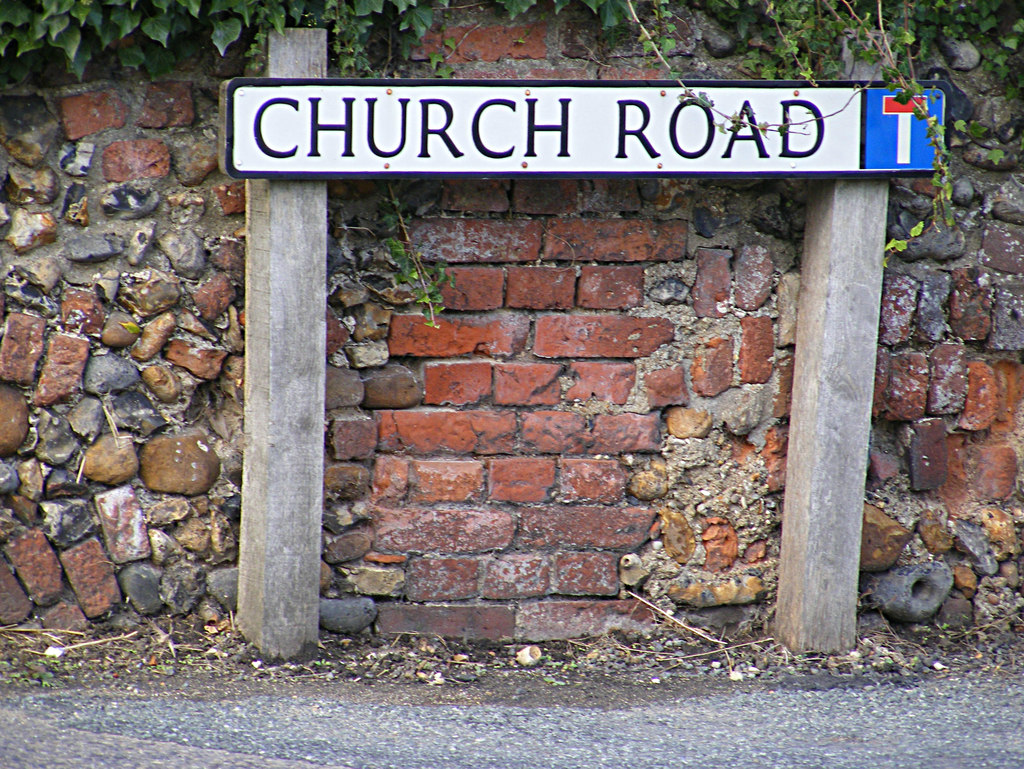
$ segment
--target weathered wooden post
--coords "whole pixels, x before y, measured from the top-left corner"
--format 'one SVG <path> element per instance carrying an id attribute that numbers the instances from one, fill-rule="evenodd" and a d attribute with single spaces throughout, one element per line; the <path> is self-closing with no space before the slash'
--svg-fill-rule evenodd
<path id="1" fill-rule="evenodd" d="M 247 181 L 246 353 L 245 360 L 245 445 L 237 621 L 243 633 L 268 657 L 289 658 L 311 653 L 318 639 L 320 544 L 323 490 L 323 438 L 325 362 L 326 182 L 317 181 L 273 181 L 253 179 Z M 288 29 L 285 35 L 270 34 L 267 67 L 269 77 L 324 77 L 326 66 L 326 31 L 319 29 Z"/>
<path id="2" fill-rule="evenodd" d="M 856 613 L 864 487 L 869 439 L 881 287 L 888 188 L 888 180 L 815 182 L 809 189 L 798 319 L 775 636 L 792 650 L 846 651 L 856 644 Z"/>

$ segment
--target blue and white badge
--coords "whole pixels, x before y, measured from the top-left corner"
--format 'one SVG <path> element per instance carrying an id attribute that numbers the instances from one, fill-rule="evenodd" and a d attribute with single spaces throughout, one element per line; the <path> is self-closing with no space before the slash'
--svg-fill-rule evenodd
<path id="1" fill-rule="evenodd" d="M 928 115 L 938 118 L 939 123 L 943 123 L 945 102 L 943 90 L 936 88 L 926 90 L 923 95 L 907 101 L 899 100 L 893 92 L 883 88 L 871 88 L 864 92 L 864 122 L 862 156 L 862 169 L 876 171 L 915 172 L 932 170 L 936 149 L 928 133 L 927 121 L 916 114 L 920 110 L 925 110 Z"/>

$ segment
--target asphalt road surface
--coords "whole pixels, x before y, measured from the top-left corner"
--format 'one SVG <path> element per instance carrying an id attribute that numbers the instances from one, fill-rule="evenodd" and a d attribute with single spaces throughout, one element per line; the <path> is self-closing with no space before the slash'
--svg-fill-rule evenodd
<path id="1" fill-rule="evenodd" d="M 597 689 L 524 705 L 477 696 L 466 690 L 441 692 L 421 685 L 413 696 L 393 697 L 382 691 L 327 687 L 199 695 L 90 689 L 52 692 L 0 690 L 0 768 L 9 769 L 298 769 L 305 767 L 368 769 L 674 769 L 683 767 L 761 769 L 1019 769 L 1024 768 L 1024 680 L 1018 676 L 976 676 L 873 684 L 810 679 L 755 686 L 703 685 L 650 692 L 631 700 L 618 691 Z"/>

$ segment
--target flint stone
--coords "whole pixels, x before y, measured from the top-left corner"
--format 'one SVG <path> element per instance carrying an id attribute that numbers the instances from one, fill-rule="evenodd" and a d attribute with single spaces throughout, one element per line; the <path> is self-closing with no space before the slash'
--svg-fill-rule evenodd
<path id="1" fill-rule="evenodd" d="M 998 570 L 998 562 L 992 550 L 986 532 L 979 526 L 969 521 L 958 519 L 952 524 L 955 548 L 966 554 L 974 564 L 974 568 L 980 573 L 987 576 L 994 576 Z"/>
<path id="2" fill-rule="evenodd" d="M 373 599 L 365 596 L 337 599 L 320 599 L 319 620 L 321 628 L 331 632 L 343 634 L 356 634 L 370 626 L 375 620 L 377 616 L 377 608 Z"/>
<path id="3" fill-rule="evenodd" d="M 20 483 L 18 491 L 18 495 L 32 501 L 37 501 L 42 498 L 45 478 L 44 467 L 37 459 L 31 458 L 18 463 L 17 467 Z"/>
<path id="4" fill-rule="evenodd" d="M 102 209 L 107 216 L 128 220 L 133 220 L 141 218 L 154 212 L 160 203 L 160 194 L 155 190 L 142 190 L 130 185 L 123 185 L 114 188 L 105 194 L 101 200 Z"/>
<path id="5" fill-rule="evenodd" d="M 163 602 L 160 596 L 160 584 L 162 573 L 160 569 L 148 563 L 133 562 L 127 565 L 119 572 L 117 577 L 122 593 L 126 595 L 133 606 L 140 614 L 151 615 L 159 613 L 163 607 Z"/>
<path id="6" fill-rule="evenodd" d="M 976 46 L 968 40 L 957 40 L 941 35 L 937 41 L 939 49 L 946 58 L 951 68 L 958 71 L 969 71 L 975 69 L 981 62 L 981 55 Z"/>
<path id="7" fill-rule="evenodd" d="M 865 503 L 863 507 L 863 517 L 860 567 L 861 571 L 884 571 L 894 566 L 900 554 L 913 534 L 876 506 Z"/>
<path id="8" fill-rule="evenodd" d="M 948 228 L 940 229 L 933 227 L 917 237 L 908 240 L 906 249 L 898 254 L 904 262 L 912 262 L 924 259 L 931 259 L 937 261 L 946 261 L 957 258 L 963 254 L 965 249 L 965 237 L 961 230 Z"/>
<path id="9" fill-rule="evenodd" d="M 936 622 L 940 627 L 959 628 L 969 628 L 974 624 L 973 605 L 967 598 L 951 596 L 943 604 L 936 617 Z"/>
<path id="10" fill-rule="evenodd" d="M 58 191 L 58 184 L 56 175 L 53 170 L 46 166 L 32 169 L 11 165 L 5 187 L 10 202 L 16 204 L 38 203 L 46 205 L 53 202 L 56 198 Z"/>
<path id="11" fill-rule="evenodd" d="M 967 163 L 983 170 L 1000 172 L 1011 171 L 1017 166 L 1019 157 L 1016 151 L 1005 151 L 1000 157 L 994 157 L 989 154 L 990 149 L 972 144 L 965 149 L 962 154 L 962 159 Z"/>
<path id="12" fill-rule="evenodd" d="M 389 360 L 389 349 L 386 341 L 370 341 L 368 342 L 348 344 L 344 349 L 350 363 L 354 368 L 361 369 L 375 367 L 384 365 Z"/>
<path id="13" fill-rule="evenodd" d="M 138 391 L 127 391 L 117 395 L 112 399 L 111 407 L 116 425 L 144 437 L 148 436 L 154 432 L 165 427 L 168 423 L 146 396 Z"/>
<path id="14" fill-rule="evenodd" d="M 61 208 L 61 218 L 68 222 L 84 227 L 88 226 L 90 222 L 88 207 L 87 187 L 80 183 L 73 183 L 67 188 Z"/>
<path id="15" fill-rule="evenodd" d="M 994 218 L 1006 222 L 1019 225 L 1024 225 L 1024 186 L 1012 180 L 1002 186 L 993 197 L 991 203 L 991 211 Z"/>
<path id="16" fill-rule="evenodd" d="M 85 397 L 68 413 L 67 419 L 72 429 L 82 438 L 91 442 L 101 433 L 105 425 L 105 417 L 101 403 L 97 398 Z"/>
<path id="17" fill-rule="evenodd" d="M 931 562 L 900 567 L 874 577 L 869 586 L 871 603 L 879 608 L 888 619 L 905 622 L 921 622 L 934 615 L 942 605 L 953 586 L 953 573 L 949 566 L 942 562 Z"/>
<path id="18" fill-rule="evenodd" d="M 43 411 L 40 416 L 37 426 L 38 441 L 35 450 L 35 455 L 42 461 L 52 465 L 63 465 L 74 453 L 80 445 L 66 418 Z"/>
<path id="19" fill-rule="evenodd" d="M 183 551 L 176 541 L 169 535 L 160 529 L 156 528 L 151 528 L 148 533 L 152 554 L 152 560 L 154 564 L 161 566 L 171 562 L 181 555 Z"/>
<path id="20" fill-rule="evenodd" d="M 153 241 L 155 232 L 155 224 L 151 222 L 137 229 L 128 241 L 126 257 L 129 264 L 133 266 L 139 266 L 149 251 Z"/>
<path id="21" fill-rule="evenodd" d="M 151 269 L 123 277 L 118 300 L 125 308 L 144 317 L 158 314 L 176 305 L 181 295 L 180 280 L 174 275 Z"/>
<path id="22" fill-rule="evenodd" d="M 10 228 L 6 237 L 8 244 L 18 253 L 24 253 L 37 247 L 52 243 L 56 240 L 57 230 L 57 222 L 49 212 L 32 213 L 18 207 L 13 214 Z"/>
<path id="23" fill-rule="evenodd" d="M 157 355 L 174 332 L 177 324 L 177 319 L 173 312 L 168 311 L 155 317 L 144 327 L 140 336 L 131 351 L 132 358 L 140 362 L 148 361 Z"/>
<path id="24" fill-rule="evenodd" d="M 101 395 L 123 391 L 135 385 L 140 379 L 138 370 L 132 362 L 117 355 L 108 354 L 90 357 L 85 369 L 83 379 L 83 390 L 88 393 L 96 395 Z"/>
<path id="25" fill-rule="evenodd" d="M 351 369 L 343 369 L 328 365 L 326 369 L 325 386 L 325 410 L 329 411 L 340 408 L 360 405 L 363 400 L 365 392 L 363 382 L 357 372 Z"/>
<path id="26" fill-rule="evenodd" d="M 95 144 L 88 142 L 68 143 L 63 146 L 60 154 L 59 165 L 64 172 L 73 177 L 83 177 L 88 175 L 95 152 Z"/>
<path id="27" fill-rule="evenodd" d="M 201 238 L 192 230 L 187 230 L 180 232 L 169 230 L 157 238 L 157 245 L 167 256 L 177 273 L 192 279 L 199 277 L 206 264 L 205 249 Z"/>
<path id="28" fill-rule="evenodd" d="M 703 40 L 705 47 L 710 55 L 715 58 L 723 58 L 731 55 L 735 52 L 737 45 L 737 40 L 730 34 L 715 25 L 710 24 L 703 29 Z"/>
<path id="29" fill-rule="evenodd" d="M 238 585 L 238 568 L 232 567 L 213 571 L 207 575 L 206 586 L 207 593 L 214 598 L 224 611 L 233 612 L 237 610 Z"/>
<path id="30" fill-rule="evenodd" d="M 988 342 L 989 348 L 997 350 L 1018 350 L 1024 348 L 1024 285 L 1015 284 L 995 287 L 992 315 L 992 329 Z"/>
<path id="31" fill-rule="evenodd" d="M 161 577 L 159 592 L 160 598 L 172 614 L 181 615 L 190 612 L 198 603 L 206 591 L 206 577 L 205 572 L 199 565 L 184 561 L 180 561 L 167 567 Z"/>
<path id="32" fill-rule="evenodd" d="M 690 289 L 683 281 L 677 278 L 667 278 L 656 285 L 652 288 L 649 294 L 650 298 L 654 301 L 661 304 L 681 304 L 685 303 L 689 295 Z"/>
<path id="33" fill-rule="evenodd" d="M 83 499 L 64 499 L 40 502 L 39 506 L 43 514 L 43 530 L 49 540 L 58 547 L 65 548 L 77 542 L 95 531 L 95 525 L 87 502 Z"/>
<path id="34" fill-rule="evenodd" d="M 44 486 L 46 499 L 69 497 L 79 497 L 88 494 L 88 488 L 87 484 L 79 482 L 76 476 L 64 468 L 59 467 L 52 470 L 47 477 Z"/>
<path id="35" fill-rule="evenodd" d="M 926 79 L 933 79 L 947 81 L 944 90 L 947 95 L 946 114 L 946 124 L 951 125 L 959 120 L 970 121 L 974 115 L 975 107 L 966 93 L 955 84 L 954 79 L 949 72 L 940 67 L 933 67 L 925 75 Z"/>
<path id="36" fill-rule="evenodd" d="M 200 433 L 187 433 L 182 435 L 156 437 L 149 441 L 140 452 L 140 475 L 147 488 L 153 491 L 193 496 L 204 493 L 210 489 L 220 475 L 220 460 Z"/>
<path id="37" fill-rule="evenodd" d="M 28 433 L 29 427 L 27 402 L 20 392 L 11 387 L 0 385 L 0 457 L 9 456 L 15 453 L 24 441 Z"/>
<path id="38" fill-rule="evenodd" d="M 20 482 L 16 468 L 10 464 L 5 462 L 0 462 L 0 495 L 4 495 L 14 493 L 18 489 Z"/>
<path id="39" fill-rule="evenodd" d="M 961 177 L 954 182 L 951 197 L 953 203 L 959 206 L 964 207 L 969 206 L 973 201 L 976 193 L 973 183 L 967 177 Z"/>
<path id="40" fill-rule="evenodd" d="M 89 233 L 81 233 L 73 237 L 67 244 L 66 257 L 73 262 L 92 264 L 105 261 L 123 252 L 125 248 L 125 242 L 120 236 L 113 234 L 104 235 Z"/>
<path id="41" fill-rule="evenodd" d="M 174 168 L 179 180 L 183 186 L 193 187 L 202 183 L 208 175 L 217 169 L 217 149 L 214 143 L 200 140 L 196 142 L 191 134 L 186 141 L 172 141 L 171 148 L 174 161 Z"/>
<path id="42" fill-rule="evenodd" d="M 22 279 L 16 275 L 10 275 L 4 283 L 4 293 L 7 298 L 27 309 L 34 310 L 43 316 L 49 318 L 55 317 L 59 311 L 59 307 L 56 301 L 47 296 L 42 289 Z"/>
<path id="43" fill-rule="evenodd" d="M 16 275 L 38 287 L 45 293 L 52 292 L 62 278 L 62 271 L 60 263 L 56 258 L 44 256 L 28 262 L 20 263 L 14 266 L 13 271 Z"/>
<path id="44" fill-rule="evenodd" d="M 38 96 L 0 96 L 0 142 L 11 156 L 17 161 L 29 166 L 35 166 L 40 163 L 53 145 L 60 129 L 59 123 L 54 115 L 47 109 L 45 101 Z"/>

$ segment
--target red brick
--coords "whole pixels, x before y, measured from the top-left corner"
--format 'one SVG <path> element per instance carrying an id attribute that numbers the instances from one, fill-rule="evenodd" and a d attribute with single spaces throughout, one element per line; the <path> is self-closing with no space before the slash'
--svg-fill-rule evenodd
<path id="1" fill-rule="evenodd" d="M 573 213 L 577 208 L 578 183 L 571 179 L 519 179 L 514 182 L 512 200 L 513 209 L 519 213 L 549 215 Z"/>
<path id="2" fill-rule="evenodd" d="M 402 509 L 376 508 L 374 518 L 376 537 L 375 549 L 386 552 L 456 553 L 473 553 L 502 549 L 510 545 L 515 529 L 515 522 L 506 511 L 483 509 L 472 510 L 422 509 Z"/>
<path id="3" fill-rule="evenodd" d="M 95 495 L 94 503 L 110 557 L 117 564 L 147 558 L 151 555 L 151 547 L 144 513 L 132 486 L 124 485 Z"/>
<path id="4" fill-rule="evenodd" d="M 154 139 L 114 141 L 103 150 L 102 165 L 104 178 L 110 182 L 120 182 L 148 178 L 162 178 L 170 172 L 170 154 L 166 145 L 161 141 Z"/>
<path id="5" fill-rule="evenodd" d="M 375 422 L 371 417 L 345 417 L 331 420 L 329 438 L 334 459 L 341 460 L 362 459 L 372 456 L 376 448 L 377 442 L 377 427 Z"/>
<path id="6" fill-rule="evenodd" d="M 547 411 L 523 413 L 521 437 L 525 449 L 542 453 L 567 454 L 576 454 L 585 453 L 589 447 L 591 438 L 586 426 L 586 419 L 581 415 L 569 412 Z"/>
<path id="7" fill-rule="evenodd" d="M 78 606 L 74 604 L 62 601 L 45 611 L 41 617 L 42 626 L 47 629 L 81 632 L 86 631 L 89 627 L 89 622 Z"/>
<path id="8" fill-rule="evenodd" d="M 773 403 L 773 418 L 780 419 L 789 416 L 791 408 L 794 368 L 794 356 L 789 353 L 779 353 L 776 358 L 775 366 L 776 376 L 776 388 Z"/>
<path id="9" fill-rule="evenodd" d="M 446 276 L 450 277 L 452 284 L 446 283 L 440 288 L 445 309 L 463 311 L 473 311 L 492 310 L 502 307 L 504 300 L 504 271 L 498 267 L 465 266 L 467 267 L 446 267 Z"/>
<path id="10" fill-rule="evenodd" d="M 787 466 L 788 438 L 788 431 L 785 427 L 775 426 L 766 431 L 765 438 L 765 444 L 760 453 L 767 470 L 766 487 L 769 493 L 780 491 L 785 487 Z"/>
<path id="11" fill-rule="evenodd" d="M 483 585 L 481 594 L 484 599 L 506 599 L 536 597 L 546 593 L 550 583 L 550 565 L 547 555 L 532 553 L 511 553 L 485 561 Z"/>
<path id="12" fill-rule="evenodd" d="M 84 369 L 89 356 L 90 343 L 83 338 L 60 334 L 54 334 L 50 339 L 48 352 L 42 368 L 33 401 L 35 405 L 44 406 L 69 400 L 79 389 Z"/>
<path id="13" fill-rule="evenodd" d="M 546 36 L 548 28 L 544 22 L 503 26 L 474 26 L 433 28 L 424 35 L 420 44 L 410 55 L 415 60 L 426 60 L 433 51 L 443 54 L 445 63 L 451 65 L 473 62 L 495 62 L 505 58 L 514 59 L 539 60 L 547 58 Z M 452 41 L 456 43 L 454 51 L 445 41 Z"/>
<path id="14" fill-rule="evenodd" d="M 94 292 L 88 290 L 69 287 L 63 291 L 61 306 L 61 318 L 65 329 L 69 331 L 76 331 L 83 334 L 99 334 L 102 330 L 106 315 L 102 304 Z"/>
<path id="15" fill-rule="evenodd" d="M 503 213 L 509 211 L 509 181 L 496 179 L 457 179 L 444 181 L 441 206 L 445 209 L 478 213 Z"/>
<path id="16" fill-rule="evenodd" d="M 891 356 L 887 347 L 877 347 L 876 354 L 872 408 L 872 417 L 878 417 L 885 414 L 885 401 L 891 366 Z"/>
<path id="17" fill-rule="evenodd" d="M 449 264 L 477 263 L 531 262 L 537 259 L 540 253 L 542 227 L 539 221 L 522 221 L 454 219 L 428 219 L 415 222 L 410 227 L 411 242 L 429 259 L 443 261 Z"/>
<path id="18" fill-rule="evenodd" d="M 216 185 L 213 190 L 218 200 L 223 215 L 244 214 L 246 209 L 246 188 L 244 182 L 235 182 L 233 183 Z"/>
<path id="19" fill-rule="evenodd" d="M 571 364 L 572 372 L 576 375 L 577 381 L 566 393 L 566 399 L 584 401 L 593 398 L 609 403 L 624 404 L 628 399 L 634 385 L 636 376 L 636 368 L 634 363 L 577 361 Z"/>
<path id="20" fill-rule="evenodd" d="M 706 554 L 704 568 L 709 571 L 714 572 L 726 571 L 730 568 L 738 556 L 738 539 L 735 529 L 728 520 L 720 517 L 709 517 L 704 522 L 704 527 L 701 538 Z"/>
<path id="21" fill-rule="evenodd" d="M 939 418 L 919 420 L 912 425 L 911 440 L 908 456 L 911 488 L 919 491 L 939 488 L 946 480 L 949 465 L 946 438 L 945 422 Z"/>
<path id="22" fill-rule="evenodd" d="M 617 566 L 618 556 L 612 553 L 598 552 L 579 552 L 555 554 L 552 572 L 552 590 L 556 593 L 566 595 L 616 595 L 619 589 L 618 570 Z"/>
<path id="23" fill-rule="evenodd" d="M 141 114 L 135 125 L 147 128 L 164 128 L 191 125 L 194 119 L 194 106 L 191 88 L 191 83 L 179 81 L 164 81 L 149 84 Z"/>
<path id="24" fill-rule="evenodd" d="M 406 569 L 406 598 L 411 601 L 459 600 L 475 597 L 479 591 L 480 560 L 476 558 L 421 558 L 411 561 Z"/>
<path id="25" fill-rule="evenodd" d="M 648 372 L 644 378 L 648 401 L 650 408 L 659 408 L 672 405 L 688 405 L 690 396 L 686 385 L 684 368 L 680 367 L 666 368 Z"/>
<path id="26" fill-rule="evenodd" d="M 1024 273 L 1024 228 L 1000 223 L 989 223 L 985 228 L 979 253 L 979 264 L 1005 273 L 1018 274 Z"/>
<path id="27" fill-rule="evenodd" d="M 491 391 L 492 376 L 491 363 L 483 361 L 439 363 L 429 363 L 424 366 L 425 403 L 436 405 L 463 405 L 476 403 L 490 395 Z"/>
<path id="28" fill-rule="evenodd" d="M 701 396 L 712 397 L 721 393 L 732 385 L 733 371 L 733 342 L 731 338 L 716 337 L 707 341 L 695 357 L 691 365 L 691 380 L 694 392 Z"/>
<path id="29" fill-rule="evenodd" d="M 501 641 L 511 639 L 515 632 L 515 616 L 512 607 L 492 604 L 466 605 L 422 604 L 406 604 L 394 602 L 386 602 L 379 605 L 376 627 L 378 634 L 414 634 L 473 640 Z"/>
<path id="30" fill-rule="evenodd" d="M 33 602 L 41 606 L 49 605 L 57 601 L 62 591 L 62 569 L 54 552 L 41 530 L 31 529 L 12 539 L 6 547 L 6 553 Z"/>
<path id="31" fill-rule="evenodd" d="M 7 317 L 5 331 L 0 346 L 0 379 L 24 385 L 30 385 L 34 382 L 37 363 L 43 351 L 43 341 L 46 322 L 42 318 L 18 313 L 10 313 Z"/>
<path id="32" fill-rule="evenodd" d="M 374 464 L 371 497 L 374 501 L 398 501 L 404 499 L 408 489 L 409 461 L 402 457 L 383 455 L 376 457 Z"/>
<path id="33" fill-rule="evenodd" d="M 523 640 L 538 641 L 558 640 L 603 635 L 616 630 L 627 632 L 650 632 L 654 627 L 654 617 L 650 610 L 636 600 L 593 600 L 573 600 L 545 601 L 521 605 L 518 611 L 515 631 L 516 637 Z"/>
<path id="34" fill-rule="evenodd" d="M 219 376 L 228 353 L 223 350 L 194 346 L 181 339 L 173 339 L 164 347 L 164 356 L 167 361 L 185 369 L 200 379 L 213 380 Z"/>
<path id="35" fill-rule="evenodd" d="M 217 273 L 197 288 L 192 295 L 195 306 L 200 316 L 205 320 L 212 321 L 219 317 L 230 305 L 236 296 L 236 291 L 229 276 L 224 273 Z"/>
<path id="36" fill-rule="evenodd" d="M 110 128 L 119 128 L 125 125 L 126 107 L 117 95 L 111 92 L 90 92 L 60 99 L 60 110 L 65 134 L 68 140 L 74 141 L 88 135 Z"/>
<path id="37" fill-rule="evenodd" d="M 726 315 L 729 309 L 731 278 L 729 263 L 733 253 L 726 249 L 698 248 L 695 255 L 696 263 L 696 276 L 691 293 L 694 311 L 698 317 L 707 317 L 720 318 Z"/>
<path id="38" fill-rule="evenodd" d="M 988 428 L 995 419 L 998 405 L 998 386 L 993 369 L 985 363 L 978 361 L 967 362 L 967 394 L 963 411 L 957 425 L 962 429 L 976 431 Z"/>
<path id="39" fill-rule="evenodd" d="M 613 504 L 623 499 L 626 482 L 626 475 L 619 461 L 611 459 L 592 459 L 566 458 L 561 461 L 560 490 L 560 497 L 564 502 L 607 504 Z"/>
<path id="40" fill-rule="evenodd" d="M 389 351 L 392 356 L 447 357 L 475 354 L 498 356 L 507 356 L 523 351 L 529 331 L 529 321 L 526 317 L 502 315 L 496 316 L 437 318 L 437 328 L 427 326 L 422 315 L 396 315 L 392 317 L 388 339 Z"/>
<path id="41" fill-rule="evenodd" d="M 971 484 L 981 500 L 1007 500 L 1014 491 L 1017 474 L 1017 458 L 1013 447 L 1005 445 L 981 445 L 974 448 L 972 452 L 974 471 L 971 475 Z"/>
<path id="42" fill-rule="evenodd" d="M 483 487 L 483 464 L 477 461 L 463 460 L 414 460 L 410 463 L 409 498 L 412 502 L 426 503 L 443 501 L 456 502 L 464 502 L 478 498 Z"/>
<path id="43" fill-rule="evenodd" d="M 952 271 L 953 286 L 949 301 L 949 323 L 954 334 L 966 341 L 979 341 L 987 338 L 991 329 L 992 293 L 983 272 L 977 268 L 959 268 Z"/>
<path id="44" fill-rule="evenodd" d="M 965 348 L 958 344 L 938 344 L 929 355 L 930 375 L 927 408 L 928 414 L 939 415 L 959 413 L 963 409 L 967 393 L 967 380 L 965 362 Z"/>
<path id="45" fill-rule="evenodd" d="M 1024 393 L 1024 365 L 1011 360 L 998 360 L 993 365 L 999 387 L 999 398 L 996 418 L 991 427 L 993 433 L 1014 431 L 1016 424 L 1016 414 Z"/>
<path id="46" fill-rule="evenodd" d="M 741 341 L 737 364 L 741 383 L 747 384 L 767 382 L 771 376 L 774 351 L 774 333 L 772 319 L 766 316 L 748 316 L 741 319 Z"/>
<path id="47" fill-rule="evenodd" d="M 946 480 L 938 490 L 938 494 L 949 512 L 950 516 L 957 517 L 961 516 L 969 499 L 969 493 L 967 479 L 967 453 L 966 441 L 967 435 L 963 433 L 954 433 L 946 436 L 947 471 Z"/>
<path id="48" fill-rule="evenodd" d="M 759 245 L 744 245 L 740 250 L 735 262 L 734 287 L 734 300 L 737 307 L 746 311 L 758 310 L 770 296 L 774 271 L 774 264 L 767 248 Z"/>
<path id="49" fill-rule="evenodd" d="M 520 509 L 519 543 L 522 547 L 533 548 L 561 547 L 582 548 L 610 548 L 630 551 L 646 541 L 654 516 L 653 511 L 641 507 L 575 506 Z"/>
<path id="50" fill-rule="evenodd" d="M 569 309 L 573 307 L 575 296 L 575 270 L 571 268 L 513 266 L 508 268 L 508 275 L 505 304 L 509 307 L 523 309 Z"/>
<path id="51" fill-rule="evenodd" d="M 687 224 L 678 220 L 653 222 L 648 220 L 600 219 L 554 219 L 548 223 L 543 256 L 546 260 L 628 262 L 651 261 L 669 261 L 685 257 Z"/>
<path id="52" fill-rule="evenodd" d="M 900 463 L 897 457 L 882 451 L 871 451 L 869 454 L 869 477 L 876 482 L 882 483 L 898 475 L 900 471 Z"/>
<path id="53" fill-rule="evenodd" d="M 113 566 L 97 539 L 89 539 L 84 542 L 60 553 L 60 559 L 72 588 L 85 615 L 90 618 L 95 618 L 114 608 L 121 601 L 121 594 L 114 573 Z"/>
<path id="54" fill-rule="evenodd" d="M 330 308 L 326 308 L 325 315 L 326 355 L 330 355 L 340 350 L 350 338 L 350 333 L 341 323 L 335 314 Z"/>
<path id="55" fill-rule="evenodd" d="M 646 356 L 675 338 L 675 325 L 667 318 L 637 318 L 619 315 L 609 316 L 576 316 L 548 315 L 537 318 L 534 353 L 545 358 L 564 357 L 574 358 L 581 357 L 633 358 Z"/>
<path id="56" fill-rule="evenodd" d="M 618 454 L 632 452 L 657 451 L 661 449 L 661 421 L 659 413 L 642 414 L 600 414 L 595 417 L 592 432 L 591 450 L 595 453 Z"/>
<path id="57" fill-rule="evenodd" d="M 643 305 L 645 272 L 642 265 L 586 265 L 582 267 L 577 289 L 577 305 L 589 309 L 627 309 Z"/>
<path id="58" fill-rule="evenodd" d="M 556 405 L 560 399 L 560 385 L 558 379 L 562 366 L 554 364 L 508 363 L 506 364 L 495 364 L 493 370 L 494 402 L 498 404 L 517 405 Z"/>
<path id="59" fill-rule="evenodd" d="M 586 213 L 609 213 L 616 214 L 639 211 L 642 205 L 635 180 L 626 178 L 617 178 L 613 179 L 588 179 L 581 182 L 581 198 L 580 211 Z"/>
<path id="60" fill-rule="evenodd" d="M 19 623 L 27 617 L 32 609 L 32 603 L 5 562 L 0 559 L 0 625 L 10 625 Z"/>
<path id="61" fill-rule="evenodd" d="M 891 355 L 888 381 L 885 392 L 885 416 L 892 420 L 915 420 L 924 416 L 927 401 L 929 369 L 927 357 L 923 353 L 907 352 Z"/>
<path id="62" fill-rule="evenodd" d="M 880 309 L 880 324 L 879 342 L 891 346 L 909 340 L 913 327 L 920 283 L 907 275 L 887 271 L 884 275 Z"/>
<path id="63" fill-rule="evenodd" d="M 386 451 L 406 450 L 422 454 L 444 451 L 463 453 L 496 454 L 513 452 L 516 424 L 515 414 L 508 412 L 464 411 L 378 411 L 378 426 L 379 448 Z"/>
<path id="64" fill-rule="evenodd" d="M 542 502 L 548 498 L 555 481 L 555 463 L 553 459 L 544 458 L 513 457 L 490 460 L 488 467 L 489 471 L 489 496 L 491 500 L 524 503 Z"/>

